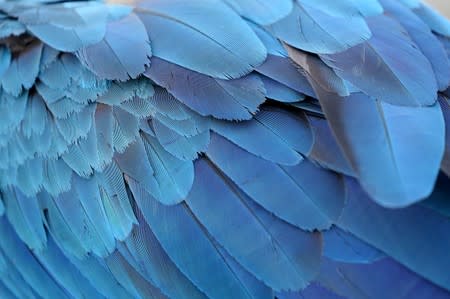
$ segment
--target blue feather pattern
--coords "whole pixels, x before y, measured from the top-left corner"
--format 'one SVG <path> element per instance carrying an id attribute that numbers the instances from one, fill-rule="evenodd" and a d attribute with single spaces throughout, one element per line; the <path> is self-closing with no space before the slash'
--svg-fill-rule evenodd
<path id="1" fill-rule="evenodd" d="M 419 0 L 244 0 L 40 1 L 28 2 L 0 2 L 0 298 L 178 299 L 183 298 L 289 299 L 450 298 L 449 259 L 450 173 L 450 22 Z"/>

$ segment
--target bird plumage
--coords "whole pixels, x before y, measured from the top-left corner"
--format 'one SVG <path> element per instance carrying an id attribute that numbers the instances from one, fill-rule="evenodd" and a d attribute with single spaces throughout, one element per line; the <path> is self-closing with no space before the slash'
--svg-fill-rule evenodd
<path id="1" fill-rule="evenodd" d="M 450 22 L 417 0 L 281 0 L 273 2 L 261 0 L 144 0 L 118 4 L 94 1 L 54 2 L 0 2 L 0 298 L 213 298 L 284 299 L 309 298 L 450 298 L 450 138 Z"/>

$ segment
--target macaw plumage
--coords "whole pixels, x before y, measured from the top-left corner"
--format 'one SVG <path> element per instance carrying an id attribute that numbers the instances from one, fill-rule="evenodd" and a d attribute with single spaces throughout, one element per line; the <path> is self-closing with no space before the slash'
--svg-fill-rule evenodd
<path id="1" fill-rule="evenodd" d="M 450 298 L 450 22 L 419 0 L 156 0 L 120 1 L 64 1 L 0 2 L 0 298 L 87 298 L 259 299 L 374 298 L 401 299 Z"/>

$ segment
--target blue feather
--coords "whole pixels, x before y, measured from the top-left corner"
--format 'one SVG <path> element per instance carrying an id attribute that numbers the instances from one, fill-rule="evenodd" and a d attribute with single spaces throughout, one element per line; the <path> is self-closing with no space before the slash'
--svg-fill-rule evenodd
<path id="1" fill-rule="evenodd" d="M 1 47 L 0 48 L 0 77 L 2 77 L 8 69 L 10 65 L 12 56 L 10 51 L 9 48 L 3 46 Z"/>
<path id="2" fill-rule="evenodd" d="M 159 203 L 153 198 L 137 183 L 130 179 L 128 182 L 135 199 L 145 219 L 166 252 L 183 273 L 202 291 L 209 296 L 220 298 L 224 297 L 235 298 L 251 298 L 242 284 L 227 264 L 212 242 L 209 235 L 205 234 L 204 230 L 184 203 L 174 206 L 168 207 Z"/>
<path id="3" fill-rule="evenodd" d="M 101 78 L 124 81 L 130 78 L 135 78 L 144 72 L 149 63 L 149 58 L 152 54 L 146 29 L 136 14 L 132 13 L 125 17 L 107 24 L 105 36 L 99 43 L 84 47 L 77 52 L 80 61 Z M 133 32 L 133 35 L 124 35 L 123 32 Z M 129 51 L 133 51 L 133 56 L 129 55 Z"/>
<path id="4" fill-rule="evenodd" d="M 402 207 L 418 201 L 428 196 L 431 192 L 437 175 L 444 150 L 444 123 L 441 110 L 438 104 L 426 107 L 411 107 L 395 106 L 369 97 L 361 93 L 355 93 L 344 98 L 338 95 L 340 88 L 346 85 L 334 73 L 321 63 L 318 59 L 291 49 L 292 56 L 307 69 L 310 80 L 319 96 L 320 103 L 341 148 L 363 186 L 377 202 L 383 205 L 393 207 Z M 417 142 L 417 146 L 411 146 L 412 141 Z M 417 128 L 412 134 L 411 127 Z M 322 72 L 328 76 L 318 76 Z"/>
<path id="5" fill-rule="evenodd" d="M 169 299 L 163 295 L 159 289 L 155 287 L 152 283 L 144 279 L 126 260 L 120 253 L 116 251 L 112 255 L 108 256 L 105 262 L 109 270 L 114 276 L 134 298 L 144 299 L 148 298 L 155 299 Z"/>
<path id="6" fill-rule="evenodd" d="M 268 25 L 277 21 L 281 19 L 289 14 L 293 8 L 293 2 L 290 0 L 281 0 L 276 3 L 266 2 L 260 2 L 257 0 L 243 0 L 239 1 L 235 0 L 222 0 L 231 6 L 238 13 L 245 18 L 249 19 L 260 25 Z"/>
<path id="7" fill-rule="evenodd" d="M 300 292 L 288 292 L 278 293 L 277 296 L 278 299 L 317 299 L 321 298 L 325 299 L 349 299 L 340 296 L 336 294 L 330 290 L 323 287 L 317 283 L 314 283 L 310 285 L 305 289 Z"/>
<path id="8" fill-rule="evenodd" d="M 54 280 L 73 296 L 81 298 L 83 297 L 90 298 L 104 298 L 93 286 L 67 258 L 66 258 L 52 238 L 49 238 L 46 249 L 40 252 L 35 255 L 41 265 L 46 268 L 46 271 L 52 274 Z"/>
<path id="9" fill-rule="evenodd" d="M 300 116 L 298 117 L 285 111 L 273 109 L 265 109 L 256 115 L 253 120 L 237 124 L 221 121 L 216 121 L 212 123 L 212 130 L 249 152 L 264 159 L 277 163 L 285 165 L 296 165 L 303 159 L 297 151 L 305 153 L 308 152 L 312 144 L 312 134 L 305 117 Z"/>
<path id="10" fill-rule="evenodd" d="M 264 87 L 266 91 L 266 97 L 277 101 L 282 102 L 289 103 L 302 101 L 305 99 L 305 95 L 294 90 L 290 88 L 283 84 L 263 75 L 260 75 L 260 79 L 263 81 Z"/>
<path id="11" fill-rule="evenodd" d="M 290 255 L 289 249 L 285 250 L 291 244 L 286 244 L 264 226 L 247 205 L 241 194 L 237 191 L 237 187 L 222 176 L 214 166 L 204 160 L 199 160 L 196 164 L 195 180 L 194 185 L 186 200 L 187 204 L 197 218 L 220 244 L 244 267 L 256 277 L 275 290 L 298 290 L 305 287 L 313 275 L 302 262 L 303 258 L 299 259 L 298 255 L 294 256 Z M 312 234 L 304 246 L 309 249 L 314 238 Z M 306 254 L 305 259 L 309 258 L 309 254 L 304 250 Z M 208 179 L 208 184 L 203 183 Z M 247 242 L 251 238 L 252 242 Z"/>
<path id="12" fill-rule="evenodd" d="M 196 135 L 187 137 L 179 134 L 156 119 L 153 119 L 152 122 L 155 134 L 159 142 L 164 148 L 167 151 L 174 156 L 181 160 L 186 160 L 191 161 L 196 159 L 200 153 L 205 151 L 208 146 L 210 139 L 210 132 L 211 131 L 207 130 Z"/>
<path id="13" fill-rule="evenodd" d="M 390 258 L 385 258 L 370 264 L 354 264 L 340 263 L 325 259 L 323 261 L 321 272 L 318 278 L 320 284 L 337 294 L 346 298 L 368 298 L 407 299 L 436 298 L 443 299 L 448 298 L 448 293 L 402 266 Z"/>
<path id="14" fill-rule="evenodd" d="M 66 291 L 56 283 L 50 275 L 36 259 L 22 241 L 18 238 L 13 229 L 8 223 L 4 217 L 0 221 L 0 230 L 2 237 L 0 240 L 0 247 L 3 252 L 8 258 L 9 260 L 14 261 L 14 265 L 24 279 L 34 290 L 40 296 L 44 298 L 51 298 L 55 296 L 62 299 L 66 298 L 70 298 Z"/>
<path id="15" fill-rule="evenodd" d="M 358 12 L 351 0 L 333 2 L 325 1 L 298 0 L 291 13 L 287 17 L 268 27 L 273 34 L 288 44 L 297 48 L 310 52 L 325 54 L 340 52 L 348 49 L 367 40 L 371 37 L 371 33 L 364 19 Z"/>
<path id="16" fill-rule="evenodd" d="M 414 7 L 414 12 L 429 26 L 431 30 L 442 35 L 449 37 L 450 35 L 450 21 L 427 5 L 425 4 L 421 4 L 418 0 L 419 4 Z"/>
<path id="17" fill-rule="evenodd" d="M 204 116 L 213 115 L 215 118 L 233 120 L 250 119 L 252 115 L 265 100 L 265 92 L 264 87 L 260 79 L 256 76 L 251 75 L 233 80 L 221 80 L 197 73 L 160 59 L 154 58 L 152 61 L 152 66 L 146 71 L 145 75 L 160 85 L 164 87 L 176 98 L 190 108 Z"/>
<path id="18" fill-rule="evenodd" d="M 354 171 L 341 150 L 336 140 L 327 121 L 319 118 L 311 116 L 308 118 L 314 133 L 314 143 L 308 157 L 316 162 L 325 168 L 331 169 L 331 170 L 351 176 L 354 176 Z"/>
<path id="19" fill-rule="evenodd" d="M 164 149 L 154 137 L 147 136 L 142 138 L 146 151 L 148 159 L 154 171 L 154 176 L 156 180 L 160 196 L 156 198 L 161 202 L 165 204 L 176 204 L 181 202 L 186 197 L 190 190 L 194 179 L 194 169 L 191 161 L 181 160 L 173 156 Z"/>
<path id="20" fill-rule="evenodd" d="M 394 20 L 385 16 L 377 16 L 369 19 L 369 24 L 374 36 L 369 41 L 341 53 L 321 56 L 328 65 L 334 69 L 338 76 L 346 80 L 370 96 L 394 105 L 409 106 L 427 106 L 436 103 L 437 85 L 433 70 L 429 62 L 401 26 Z"/>
<path id="21" fill-rule="evenodd" d="M 329 194 L 320 190 L 318 183 L 319 179 L 315 183 L 307 178 L 295 177 L 306 168 L 315 171 L 314 175 L 309 174 L 310 178 L 316 176 L 329 176 L 326 172 L 312 168 L 305 162 L 293 167 L 282 167 L 276 164 L 257 157 L 234 145 L 225 139 L 216 134 L 212 134 L 211 142 L 206 153 L 213 163 L 227 175 L 234 183 L 259 204 L 282 219 L 305 230 L 324 229 L 331 225 L 334 214 L 322 204 L 326 204 Z M 331 188 L 333 194 L 340 194 L 343 190 L 338 183 Z M 270 192 L 264 187 L 268 185 L 272 186 Z M 337 195 L 336 204 L 342 199 Z M 284 201 L 289 199 L 289 205 Z"/>
<path id="22" fill-rule="evenodd" d="M 378 206 L 370 200 L 356 182 L 349 179 L 346 183 L 347 189 L 347 202 L 341 217 L 338 222 L 338 226 L 352 233 L 359 238 L 376 247 L 417 273 L 443 288 L 450 289 L 450 277 L 446 274 L 450 265 L 450 260 L 447 255 L 450 247 L 450 240 L 446 237 L 449 226 L 448 218 L 429 209 L 417 205 L 398 210 L 391 210 Z"/>
<path id="23" fill-rule="evenodd" d="M 256 71 L 294 90 L 309 96 L 315 97 L 314 91 L 312 89 L 309 83 L 305 77 L 295 66 L 293 62 L 289 58 L 272 55 L 268 55 L 267 59 L 263 64 L 256 68 Z"/>
<path id="24" fill-rule="evenodd" d="M 442 165 L 441 166 L 443 171 L 449 176 L 450 176 L 450 100 L 447 98 L 443 96 L 439 96 L 439 103 L 441 107 L 443 113 L 445 124 L 445 146 L 444 157 L 442 161 Z"/>
<path id="25" fill-rule="evenodd" d="M 206 299 L 206 296 L 198 290 L 186 276 L 178 269 L 161 246 L 154 234 L 150 229 L 145 221 L 141 212 L 136 208 L 136 214 L 139 222 L 139 226 L 134 228 L 134 232 L 127 239 L 124 244 L 132 257 L 137 263 L 137 269 L 145 277 L 147 277 L 168 296 L 172 298 L 179 298 Z M 119 251 L 122 252 L 125 250 L 119 247 Z"/>
<path id="26" fill-rule="evenodd" d="M 439 90 L 445 90 L 450 83 L 450 63 L 446 53 L 436 37 L 431 32 L 428 26 L 410 10 L 406 8 L 402 5 L 394 1 L 382 0 L 381 2 L 388 13 L 395 17 L 408 32 L 411 38 L 417 45 L 422 52 L 429 61 L 434 71 L 438 84 Z"/>
<path id="27" fill-rule="evenodd" d="M 96 3 L 72 5 L 66 3 L 64 4 L 24 9 L 18 14 L 18 20 L 27 26 L 27 30 L 55 49 L 67 52 L 75 51 L 81 48 L 98 42 L 104 37 L 106 29 L 106 24 L 108 12 L 104 4 Z"/>
<path id="28" fill-rule="evenodd" d="M 195 0 L 187 2 L 179 0 L 158 0 L 147 3 L 141 2 L 135 10 L 145 25 L 147 29 L 155 56 L 181 66 L 203 74 L 222 79 L 238 78 L 252 71 L 254 67 L 262 63 L 266 57 L 266 49 L 251 29 L 233 10 L 223 3 L 211 0 Z M 184 47 L 177 47 L 173 45 L 174 39 Z M 224 32 L 223 24 L 228 24 Z M 172 37 L 167 40 L 167 36 Z"/>
<path id="29" fill-rule="evenodd" d="M 385 257 L 385 255 L 377 249 L 362 241 L 351 234 L 336 227 L 332 227 L 331 229 L 322 233 L 324 241 L 323 255 L 327 258 L 337 262 L 365 264 L 372 263 Z"/>
<path id="30" fill-rule="evenodd" d="M 38 203 L 37 197 L 28 197 L 16 189 L 11 188 L 8 190 L 3 190 L 2 195 L 4 201 L 7 218 L 18 235 L 27 246 L 32 249 L 38 251 L 42 250 L 45 248 L 47 240 L 42 220 L 43 215 Z"/>

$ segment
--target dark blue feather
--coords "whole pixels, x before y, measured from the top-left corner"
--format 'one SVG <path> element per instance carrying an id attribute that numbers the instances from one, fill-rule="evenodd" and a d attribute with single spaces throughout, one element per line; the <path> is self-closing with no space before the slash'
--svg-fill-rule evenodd
<path id="1" fill-rule="evenodd" d="M 399 210 L 391 210 L 378 206 L 370 200 L 356 182 L 348 180 L 346 184 L 347 188 L 347 202 L 341 217 L 338 222 L 338 226 L 351 232 L 359 238 L 376 247 L 417 273 L 443 288 L 450 289 L 450 277 L 446 274 L 450 265 L 450 260 L 448 256 L 448 251 L 450 247 L 450 241 L 446 236 L 450 225 L 448 218 L 432 210 L 417 205 Z"/>
<path id="2" fill-rule="evenodd" d="M 315 171 L 314 175 L 309 174 L 309 178 L 327 176 L 327 173 L 317 168 L 312 167 L 306 162 L 301 162 L 298 166 L 290 167 L 284 167 L 257 157 L 234 145 L 220 136 L 213 134 L 207 151 L 207 155 L 217 167 L 223 171 L 233 182 L 259 204 L 282 219 L 305 230 L 323 229 L 330 226 L 333 218 L 339 216 L 334 213 L 334 208 L 322 206 L 327 204 L 329 194 L 320 189 L 319 178 L 314 182 L 303 176 L 296 176 L 306 168 Z M 330 189 L 332 194 L 342 194 L 342 186 L 337 182 Z M 269 183 L 272 187 L 269 193 L 265 188 Z M 339 203 L 342 198 L 338 195 L 335 203 Z M 331 181 L 336 180 L 331 176 Z M 285 200 L 289 199 L 289 205 Z"/>

